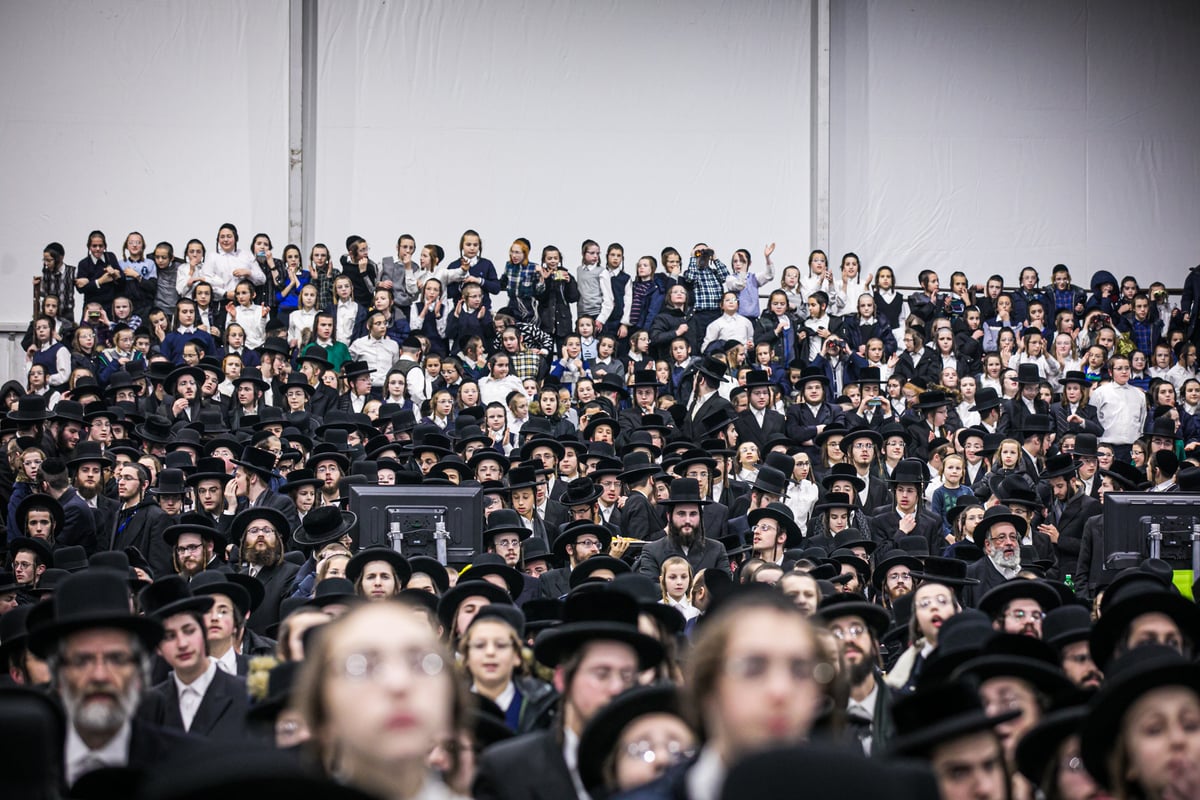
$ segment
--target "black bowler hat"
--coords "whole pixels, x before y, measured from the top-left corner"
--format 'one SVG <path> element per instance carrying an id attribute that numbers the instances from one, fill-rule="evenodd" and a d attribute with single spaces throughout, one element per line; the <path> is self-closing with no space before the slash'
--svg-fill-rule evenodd
<path id="1" fill-rule="evenodd" d="M 176 574 L 160 578 L 143 588 L 138 596 L 141 609 L 146 616 L 164 623 L 170 617 L 177 614 L 204 614 L 213 606 L 213 598 L 205 596 L 195 596 L 184 579 Z"/>
<path id="2" fill-rule="evenodd" d="M 410 563 L 403 555 L 385 546 L 365 547 L 352 557 L 346 568 L 346 578 L 356 584 L 367 565 L 373 561 L 384 561 L 391 566 L 395 574 L 398 586 L 403 587 L 411 576 L 412 570 Z"/>
<path id="3" fill-rule="evenodd" d="M 226 595 L 243 617 L 252 612 L 256 605 L 249 590 L 243 584 L 231 582 L 232 576 L 216 570 L 206 570 L 193 578 L 190 584 L 191 591 L 197 596 L 206 597 L 219 594 Z M 261 582 L 252 579 L 261 587 Z"/>
<path id="4" fill-rule="evenodd" d="M 29 648 L 34 654 L 44 659 L 52 653 L 61 639 L 78 631 L 100 628 L 114 628 L 128 631 L 139 638 L 147 651 L 153 651 L 161 639 L 163 632 L 161 624 L 151 619 L 132 615 L 129 610 L 129 592 L 126 582 L 126 576 L 111 570 L 86 570 L 63 581 L 53 596 L 53 619 L 30 633 Z"/>
<path id="5" fill-rule="evenodd" d="M 579 743 L 579 776 L 585 788 L 592 797 L 605 795 L 604 766 L 614 754 L 614 749 L 625 729 L 636 720 L 649 714 L 665 714 L 674 716 L 687 724 L 680 692 L 675 686 L 651 685 L 631 688 L 614 698 L 600 709 L 584 728 Z"/>
<path id="6" fill-rule="evenodd" d="M 1017 710 L 1006 711 L 991 717 L 985 712 L 976 689 L 963 681 L 955 680 L 920 688 L 912 694 L 897 699 L 893 706 L 893 716 L 896 734 L 889 746 L 889 752 L 896 756 L 915 757 L 927 757 L 939 745 L 951 743 L 957 738 L 989 730 L 996 725 L 1016 718 L 1021 712 Z"/>
<path id="7" fill-rule="evenodd" d="M 879 605 L 865 601 L 860 596 L 852 594 L 836 594 L 821 601 L 813 617 L 827 626 L 835 620 L 849 616 L 855 616 L 862 619 L 877 640 L 885 634 L 891 622 L 889 613 Z"/>
<path id="8" fill-rule="evenodd" d="M 297 546 L 315 548 L 337 541 L 355 529 L 358 522 L 357 515 L 348 511 L 342 511 L 335 506 L 324 506 L 313 509 L 307 513 L 301 525 L 293 534 L 293 541 Z"/>

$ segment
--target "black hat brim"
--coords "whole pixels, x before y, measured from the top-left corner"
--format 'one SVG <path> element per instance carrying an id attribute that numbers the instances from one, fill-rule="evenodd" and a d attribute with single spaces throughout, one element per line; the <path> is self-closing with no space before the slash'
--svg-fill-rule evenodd
<path id="1" fill-rule="evenodd" d="M 638 631 L 633 625 L 616 622 L 592 621 L 563 623 L 540 633 L 534 642 L 534 654 L 537 661 L 548 667 L 556 667 L 585 644 L 596 641 L 614 641 L 631 646 L 637 655 L 640 670 L 650 669 L 658 665 L 664 654 L 662 645 L 655 639 Z"/>

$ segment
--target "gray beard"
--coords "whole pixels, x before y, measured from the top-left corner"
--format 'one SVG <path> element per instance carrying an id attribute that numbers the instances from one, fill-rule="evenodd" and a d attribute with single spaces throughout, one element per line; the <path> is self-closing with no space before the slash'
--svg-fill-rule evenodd
<path id="1" fill-rule="evenodd" d="M 123 695 L 118 695 L 115 704 L 93 701 L 85 703 L 64 685 L 61 693 L 68 720 L 79 732 L 96 733 L 115 733 L 132 718 L 138 706 L 140 695 L 140 681 L 130 681 L 128 691 Z"/>
<path id="2" fill-rule="evenodd" d="M 996 551 L 989 556 L 996 567 L 1003 569 L 1011 570 L 1019 568 L 1020 564 L 1020 558 L 1019 553 L 1014 554 L 1011 558 L 1006 558 L 1001 551 Z"/>

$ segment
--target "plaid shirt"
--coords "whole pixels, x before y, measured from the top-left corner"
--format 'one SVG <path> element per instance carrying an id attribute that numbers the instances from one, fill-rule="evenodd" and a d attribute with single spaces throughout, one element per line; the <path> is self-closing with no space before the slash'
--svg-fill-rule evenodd
<path id="1" fill-rule="evenodd" d="M 58 316 L 63 319 L 69 320 L 73 319 L 75 303 L 75 266 L 64 263 L 60 271 L 43 268 L 41 281 L 39 285 L 37 295 L 40 314 L 41 303 L 47 296 L 55 296 L 59 298 L 59 309 Z"/>
<path id="2" fill-rule="evenodd" d="M 1157 333 L 1155 324 L 1151 321 L 1140 322 L 1134 318 L 1130 320 L 1130 334 L 1137 349 L 1148 356 L 1153 354 Z"/>
<path id="3" fill-rule="evenodd" d="M 320 310 L 332 308 L 334 295 L 333 290 L 333 283 L 340 273 L 335 269 L 331 269 L 328 275 L 320 274 L 315 271 L 311 273 L 312 277 L 311 282 L 316 289 L 317 293 L 317 299 L 316 308 Z"/>
<path id="4" fill-rule="evenodd" d="M 528 378 L 537 379 L 543 362 L 543 357 L 537 353 L 530 350 L 523 350 L 515 355 L 510 355 L 510 373 L 523 381 Z"/>
<path id="5" fill-rule="evenodd" d="M 505 266 L 505 280 L 507 289 L 512 297 L 529 298 L 534 297 L 534 290 L 538 281 L 537 264 L 531 262 L 525 265 L 513 264 L 510 260 Z"/>
<path id="6" fill-rule="evenodd" d="M 719 309 L 725 281 L 730 275 L 729 268 L 716 258 L 710 260 L 707 268 L 699 268 L 697 257 L 692 257 L 683 274 L 684 279 L 693 282 L 694 311 L 699 311 Z"/>

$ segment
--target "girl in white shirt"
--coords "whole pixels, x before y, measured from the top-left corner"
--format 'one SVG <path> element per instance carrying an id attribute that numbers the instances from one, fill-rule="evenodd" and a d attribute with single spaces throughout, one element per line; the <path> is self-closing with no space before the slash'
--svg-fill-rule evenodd
<path id="1" fill-rule="evenodd" d="M 250 252 L 237 250 L 238 236 L 236 227 L 229 222 L 219 228 L 216 251 L 208 260 L 206 265 L 209 281 L 216 291 L 228 299 L 233 299 L 237 281 L 244 279 L 250 280 L 255 287 L 265 285 L 266 276 Z"/>
<path id="2" fill-rule="evenodd" d="M 871 295 L 873 274 L 868 272 L 865 276 L 860 276 L 860 264 L 858 256 L 851 251 L 843 256 L 840 267 L 842 275 L 841 280 L 834 293 L 831 297 L 832 313 L 841 314 L 848 308 L 852 308 L 851 299 L 856 305 L 860 296 L 864 294 Z"/>
<path id="3" fill-rule="evenodd" d="M 269 312 L 268 307 L 254 303 L 254 288 L 250 280 L 238 280 L 235 290 L 235 303 L 230 303 L 227 308 L 229 322 L 235 322 L 242 327 L 245 333 L 245 347 L 254 350 L 265 342 L 265 326 Z"/>
<path id="4" fill-rule="evenodd" d="M 359 315 L 363 308 L 353 300 L 353 285 L 348 276 L 340 275 L 334 280 L 334 302 L 331 311 L 335 318 L 335 340 L 349 344 L 355 339 L 354 334 Z"/>
<path id="5" fill-rule="evenodd" d="M 728 340 L 749 343 L 753 340 L 753 325 L 750 320 L 738 313 L 739 303 L 738 293 L 731 291 L 723 293 L 721 306 L 724 313 L 707 326 L 701 350 L 705 350 L 713 342 L 719 342 Z"/>
<path id="6" fill-rule="evenodd" d="M 300 290 L 297 310 L 293 310 L 288 319 L 289 326 L 288 333 L 289 346 L 293 349 L 299 349 L 306 345 L 312 338 L 312 331 L 315 323 L 317 295 L 316 287 L 311 284 L 307 284 Z"/>
<path id="7" fill-rule="evenodd" d="M 808 259 L 809 273 L 806 279 L 802 279 L 801 290 L 805 300 L 815 291 L 824 291 L 831 299 L 836 294 L 836 288 L 832 273 L 828 266 L 827 255 L 821 250 L 813 250 Z"/>
<path id="8" fill-rule="evenodd" d="M 699 610 L 690 602 L 689 597 L 693 576 L 691 565 L 686 559 L 679 556 L 672 556 L 663 563 L 660 572 L 661 603 L 676 609 L 688 620 L 699 616 Z"/>

